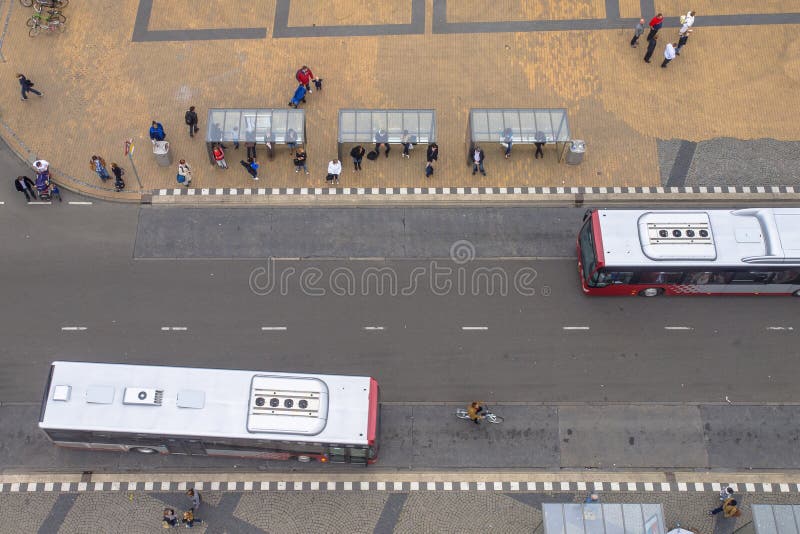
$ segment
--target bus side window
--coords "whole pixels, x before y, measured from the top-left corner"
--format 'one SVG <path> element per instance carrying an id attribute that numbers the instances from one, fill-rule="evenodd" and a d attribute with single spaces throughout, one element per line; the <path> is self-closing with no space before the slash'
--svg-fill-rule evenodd
<path id="1" fill-rule="evenodd" d="M 638 272 L 633 283 L 646 284 L 672 284 L 679 283 L 683 276 L 683 272 L 665 272 L 645 271 L 643 272 Z"/>
<path id="2" fill-rule="evenodd" d="M 604 286 L 611 284 L 628 284 L 633 276 L 633 272 L 600 272 L 598 279 L 598 285 Z"/>
<path id="3" fill-rule="evenodd" d="M 800 283 L 800 271 L 792 270 L 787 270 L 785 271 L 780 271 L 776 273 L 771 282 L 773 284 L 796 284 Z"/>
<path id="4" fill-rule="evenodd" d="M 730 283 L 737 284 L 768 284 L 775 273 L 768 271 L 750 271 L 748 272 L 736 271 Z"/>

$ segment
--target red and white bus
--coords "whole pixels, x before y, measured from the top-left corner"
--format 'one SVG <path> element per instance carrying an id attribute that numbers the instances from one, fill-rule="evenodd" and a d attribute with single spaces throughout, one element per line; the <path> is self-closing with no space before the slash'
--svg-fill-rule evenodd
<path id="1" fill-rule="evenodd" d="M 584 293 L 592 295 L 639 295 L 643 296 L 674 295 L 800 295 L 800 208 L 749 208 L 732 210 L 652 210 L 592 209 L 587 211 L 577 240 L 579 272 Z"/>
<path id="2" fill-rule="evenodd" d="M 51 365 L 38 425 L 56 445 L 85 449 L 167 454 L 231 456 L 267 459 L 349 463 L 367 465 L 376 461 L 378 452 L 379 390 L 377 382 L 369 377 L 284 373 L 137 365 L 56 361 Z"/>

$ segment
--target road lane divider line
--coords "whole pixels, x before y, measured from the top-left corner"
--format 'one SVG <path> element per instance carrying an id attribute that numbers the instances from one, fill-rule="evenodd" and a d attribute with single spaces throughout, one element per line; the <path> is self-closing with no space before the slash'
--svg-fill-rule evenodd
<path id="1" fill-rule="evenodd" d="M 561 328 L 564 330 L 590 330 L 590 326 L 565 326 Z"/>
<path id="2" fill-rule="evenodd" d="M 385 327 L 381 326 L 367 326 L 363 327 L 363 330 L 368 331 L 381 331 L 385 330 Z"/>
<path id="3" fill-rule="evenodd" d="M 261 329 L 263 331 L 286 331 L 288 327 L 284 326 L 262 326 Z"/>
<path id="4" fill-rule="evenodd" d="M 189 327 L 180 327 L 176 326 L 174 327 L 164 326 L 160 328 L 163 331 L 187 331 Z"/>
<path id="5" fill-rule="evenodd" d="M 71 205 L 93 205 L 93 202 L 87 201 L 69 201 L 68 204 Z"/>
<path id="6" fill-rule="evenodd" d="M 775 326 L 772 326 L 765 328 L 769 331 L 792 331 L 795 329 L 792 327 Z"/>
<path id="7" fill-rule="evenodd" d="M 27 205 L 50 205 L 53 203 L 49 201 L 31 201 L 27 203 L 29 204 Z"/>
<path id="8" fill-rule="evenodd" d="M 83 331 L 87 330 L 87 327 L 83 326 L 66 326 L 61 328 L 62 331 Z"/>
<path id="9" fill-rule="evenodd" d="M 665 330 L 684 331 L 690 331 L 694 329 L 693 327 L 683 326 L 665 326 L 664 328 Z"/>
<path id="10" fill-rule="evenodd" d="M 462 331 L 486 331 L 488 330 L 488 326 L 462 326 Z"/>

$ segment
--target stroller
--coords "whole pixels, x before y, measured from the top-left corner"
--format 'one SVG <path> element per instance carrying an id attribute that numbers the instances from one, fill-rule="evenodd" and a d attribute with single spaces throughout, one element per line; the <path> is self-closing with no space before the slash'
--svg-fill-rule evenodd
<path id="1" fill-rule="evenodd" d="M 35 186 L 39 194 L 40 201 L 51 201 L 54 195 L 61 203 L 62 200 L 58 186 L 50 181 L 49 177 L 49 173 L 38 173 L 35 183 Z"/>

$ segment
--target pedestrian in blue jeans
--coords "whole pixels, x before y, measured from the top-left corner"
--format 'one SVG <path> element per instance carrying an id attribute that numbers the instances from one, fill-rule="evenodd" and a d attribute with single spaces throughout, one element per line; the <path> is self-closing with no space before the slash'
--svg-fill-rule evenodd
<path id="1" fill-rule="evenodd" d="M 26 101 L 27 99 L 27 93 L 30 92 L 35 94 L 41 97 L 43 94 L 37 90 L 33 89 L 34 83 L 23 75 L 18 73 L 17 76 L 21 89 L 21 100 Z"/>
<path id="2" fill-rule="evenodd" d="M 473 170 L 472 174 L 474 175 L 480 170 L 481 174 L 485 176 L 486 174 L 484 166 L 485 155 L 484 151 L 480 147 L 476 145 L 473 151 Z"/>
<path id="3" fill-rule="evenodd" d="M 110 178 L 109 174 L 106 168 L 106 163 L 103 158 L 93 155 L 90 161 L 90 167 L 98 176 L 103 183 Z"/>
<path id="4" fill-rule="evenodd" d="M 511 128 L 507 128 L 503 131 L 502 136 L 503 140 L 502 145 L 505 149 L 504 155 L 507 160 L 511 157 L 511 153 L 513 142 L 513 131 Z"/>

